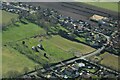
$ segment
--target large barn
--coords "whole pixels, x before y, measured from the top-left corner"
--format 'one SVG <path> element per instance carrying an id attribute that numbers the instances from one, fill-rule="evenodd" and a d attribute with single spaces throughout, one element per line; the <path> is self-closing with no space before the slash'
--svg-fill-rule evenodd
<path id="1" fill-rule="evenodd" d="M 107 17 L 105 17 L 98 15 L 94 14 L 91 18 L 90 16 L 90 20 L 97 21 L 97 22 L 106 18 Z"/>

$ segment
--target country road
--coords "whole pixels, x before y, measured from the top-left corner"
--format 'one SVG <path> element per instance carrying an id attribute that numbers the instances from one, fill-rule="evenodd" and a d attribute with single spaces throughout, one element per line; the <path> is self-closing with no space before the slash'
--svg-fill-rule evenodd
<path id="1" fill-rule="evenodd" d="M 87 55 L 81 57 L 81 59 L 84 59 L 88 57 L 93 56 L 98 54 L 105 49 L 105 46 L 109 44 L 110 40 L 110 37 L 103 34 L 104 33 L 95 32 L 94 30 L 94 33 L 97 33 L 105 37 L 107 40 L 106 44 L 105 44 L 100 48 L 98 49 L 94 52 Z"/>
<path id="2" fill-rule="evenodd" d="M 99 54 L 99 53 L 105 49 L 105 48 L 104 44 L 102 47 L 91 53 L 87 55 L 80 57 L 67 61 L 63 63 L 61 61 L 61 63 L 50 67 L 46 69 L 43 68 L 39 70 L 42 72 L 46 72 L 48 70 L 52 70 L 54 68 L 61 67 L 65 65 L 73 62 L 77 60 L 83 59 L 86 60 L 86 58 L 91 56 Z M 104 38 L 105 36 L 107 40 L 106 45 L 108 42 L 109 40 L 110 42 L 110 37 L 105 35 L 101 33 L 98 34 L 104 35 Z M 33 75 L 37 74 L 37 71 L 33 71 L 35 72 L 29 73 L 29 75 Z M 27 75 L 22 76 L 25 77 Z"/>

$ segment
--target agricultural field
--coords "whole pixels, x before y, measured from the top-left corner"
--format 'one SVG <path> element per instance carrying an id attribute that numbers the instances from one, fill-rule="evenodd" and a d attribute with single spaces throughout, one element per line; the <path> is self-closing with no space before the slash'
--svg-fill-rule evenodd
<path id="1" fill-rule="evenodd" d="M 120 70 L 119 66 L 120 66 L 119 62 L 118 64 L 118 59 L 119 57 L 114 55 L 107 52 L 104 53 L 98 56 L 94 56 L 93 58 L 93 55 L 90 59 L 93 61 L 96 61 L 100 64 L 113 69 L 118 71 L 119 70 Z"/>
<path id="2" fill-rule="evenodd" d="M 68 59 L 73 57 L 76 56 L 76 52 L 77 52 L 77 56 L 79 52 L 79 55 L 83 55 L 88 53 L 94 51 L 95 49 L 80 43 L 74 42 L 71 41 L 61 37 L 57 35 L 56 36 L 48 37 L 50 36 L 40 37 L 27 39 L 23 40 L 25 41 L 25 45 L 22 44 L 22 41 L 17 42 L 9 45 L 11 45 L 11 46 L 19 51 L 20 51 L 29 57 L 31 56 L 31 55 L 35 57 L 37 58 L 33 58 L 36 62 L 40 62 L 41 65 L 45 64 L 46 62 L 50 63 L 54 63 Z M 34 46 L 36 47 L 37 45 L 41 44 L 42 44 L 42 45 L 44 49 L 45 50 L 38 49 L 38 52 L 32 50 L 33 45 Z M 47 59 L 44 55 L 44 53 L 46 53 L 48 58 Z M 41 42 L 39 41 L 42 40 Z M 27 46 L 29 47 L 24 47 Z M 32 54 L 30 55 L 28 54 Z M 18 45 L 20 46 L 17 46 Z M 37 59 L 38 58 L 40 59 Z"/>
<path id="3" fill-rule="evenodd" d="M 12 42 L 22 39 L 30 37 L 38 34 L 42 34 L 46 32 L 41 28 L 34 24 L 29 22 L 26 23 L 28 24 L 25 24 L 21 22 L 15 22 L 17 23 L 10 25 L 10 26 L 6 28 L 8 29 L 4 31 L 3 29 L 2 34 L 2 71 L 3 77 L 4 77 L 8 76 L 8 72 L 11 71 L 15 71 L 19 72 L 23 74 L 24 67 L 25 69 L 26 67 L 29 68 L 29 71 L 33 70 L 36 65 L 38 65 L 38 63 L 36 63 L 28 58 L 24 55 L 23 55 L 19 52 L 8 45 L 7 42 Z M 3 15 L 2 14 L 3 20 L 2 19 L 3 23 L 2 24 L 6 23 L 4 24 L 6 24 L 12 21 L 11 20 L 11 19 L 16 18 L 19 16 L 16 14 L 11 13 L 4 11 L 2 11 Z"/>
<path id="4" fill-rule="evenodd" d="M 47 63 L 54 63 L 68 59 L 73 57 L 76 55 L 75 52 L 79 53 L 81 55 L 88 54 L 86 53 L 91 52 L 95 50 L 95 49 L 83 44 L 71 41 L 62 37 L 58 36 L 58 35 L 50 37 L 51 36 L 31 37 L 36 35 L 45 34 L 46 32 L 46 31 L 37 25 L 29 22 L 25 20 L 22 21 L 24 22 L 19 21 L 15 22 L 15 23 L 8 26 L 7 29 L 2 31 L 2 52 L 3 50 L 2 57 L 3 58 L 2 63 L 3 77 L 5 77 L 9 75 L 8 73 L 11 71 L 16 71 L 20 73 L 23 73 L 24 68 L 26 68 L 26 66 L 29 70 L 27 71 L 30 71 L 34 69 L 36 65 L 38 65 L 42 67 Z M 11 15 L 8 20 L 7 22 L 9 23 L 10 20 L 14 18 L 17 18 L 18 15 L 11 13 L 9 13 L 5 11 L 3 11 L 6 18 L 7 15 Z M 33 46 L 37 46 L 38 44 L 42 44 L 44 49 L 44 50 L 39 49 L 39 52 L 37 52 L 33 50 L 32 49 Z M 45 52 L 47 56 L 47 57 L 44 56 Z M 23 40 L 26 43 L 24 44 L 23 45 Z M 4 16 L 3 17 L 3 19 L 6 19 Z M 62 31 L 64 28 L 61 27 Z M 3 20 L 4 23 L 4 21 L 6 22 L 5 20 Z M 42 42 L 39 41 L 42 40 Z M 17 16 L 14 16 L 15 15 Z"/>
<path id="5" fill-rule="evenodd" d="M 118 71 L 119 69 L 120 71 L 119 65 L 120 67 L 119 61 L 118 63 L 118 59 L 119 57 L 106 52 L 105 53 L 100 55 L 101 59 L 102 58 L 104 59 L 100 61 L 100 64 L 104 65 L 108 67 L 113 68 L 113 69 Z"/>
<path id="6" fill-rule="evenodd" d="M 83 44 L 72 41 L 66 39 L 59 36 L 53 36 L 53 37 L 46 41 L 45 43 L 49 43 L 49 42 L 57 46 L 61 49 L 67 51 L 76 50 L 80 52 L 81 53 L 86 54 L 86 53 L 94 51 L 95 49 L 90 47 Z"/>
<path id="7" fill-rule="evenodd" d="M 86 2 L 86 4 L 88 4 L 98 7 L 106 9 L 117 12 L 119 12 L 118 9 L 118 3 L 116 2 Z"/>
<path id="8" fill-rule="evenodd" d="M 74 42 L 71 41 L 66 39 L 59 36 L 53 36 L 52 38 L 44 40 L 43 41 L 42 43 L 44 47 L 45 48 L 47 53 L 52 57 L 54 57 L 52 59 L 56 58 L 55 59 L 55 60 L 52 61 L 60 61 L 56 59 L 59 59 L 63 60 L 68 59 L 74 56 L 76 56 L 75 52 L 76 54 L 76 52 L 80 54 L 78 55 L 83 55 L 89 53 L 87 52 L 91 52 L 95 50 L 95 49 L 92 48 L 83 44 Z"/>
<path id="9" fill-rule="evenodd" d="M 51 69 L 53 71 L 51 67 L 51 65 L 56 64 L 54 63 L 59 63 L 60 65 L 59 67 L 67 64 L 68 63 L 63 61 L 65 60 L 73 63 L 74 60 L 76 64 L 78 59 L 86 59 L 86 58 L 94 63 L 101 64 L 103 67 L 110 68 L 117 71 L 120 70 L 118 62 L 118 56 L 116 56 L 107 52 L 102 53 L 102 51 L 106 49 L 106 47 L 110 44 L 112 44 L 111 39 L 114 35 L 113 36 L 111 28 L 110 30 L 102 28 L 98 25 L 103 25 L 103 23 L 96 23 L 88 20 L 89 17 L 94 14 L 99 14 L 104 16 L 103 14 L 109 15 L 108 13 L 113 11 L 113 13 L 118 12 L 118 8 L 117 3 L 87 3 L 85 4 L 81 3 L 75 4 L 77 3 L 59 3 L 53 4 L 55 3 L 49 5 L 44 3 L 39 3 L 40 6 L 38 7 L 33 6 L 28 4 L 29 5 L 25 5 L 21 3 L 17 4 L 20 7 L 16 8 L 15 4 L 11 3 L 13 4 L 4 4 L 9 6 L 3 8 L 6 10 L 10 5 L 17 10 L 11 10 L 14 12 L 19 11 L 16 9 L 20 8 L 20 13 L 24 12 L 20 16 L 16 14 L 4 11 L 2 11 L 2 19 L 2 23 L 4 27 L 2 29 L 2 63 L 3 77 L 8 77 L 14 74 L 14 78 L 18 74 L 23 74 L 27 77 L 28 76 L 32 78 L 33 76 L 28 74 L 32 74 L 34 75 L 38 74 L 38 71 L 42 71 L 43 70 L 38 70 L 38 68 L 44 68 L 46 72 L 48 70 L 47 68 Z M 83 62 L 80 63 L 82 64 L 78 64 L 79 68 L 70 68 L 74 70 L 72 71 L 78 70 L 81 68 L 85 71 L 77 74 L 81 77 L 85 75 L 90 72 L 90 73 L 101 75 L 106 72 L 101 73 L 101 69 L 100 74 L 99 73 L 95 73 L 98 69 L 92 66 L 92 62 L 91 65 L 83 64 Z M 115 25 L 108 19 L 104 24 L 107 22 L 113 26 Z M 107 30 L 111 35 L 109 40 L 108 33 L 106 34 Z M 45 4 L 47 8 L 43 8 L 41 4 Z M 29 10 L 29 11 L 25 10 L 28 6 Z M 93 43 L 95 47 L 95 48 L 91 47 Z M 95 5 L 96 10 L 92 9 Z M 32 4 L 37 6 L 36 3 L 32 3 Z M 91 57 L 87 57 L 91 55 L 95 55 Z M 98 11 L 97 8 L 102 10 Z M 103 13 L 106 11 L 108 11 L 107 13 Z M 27 72 L 32 71 L 33 71 L 32 73 Z M 50 10 L 49 7 L 50 5 L 51 5 Z M 24 10 L 21 8 L 25 8 Z M 61 12 L 57 12 L 57 11 L 57 10 Z M 77 18 L 77 20 L 73 19 Z M 91 46 L 87 46 L 90 44 Z M 35 74 L 34 72 L 33 70 L 35 70 Z M 80 6 L 77 5 L 81 4 Z M 91 7 L 90 9 L 89 6 Z M 23 15 L 26 14 L 28 15 Z M 84 66 L 87 65 L 86 67 Z"/>
<path id="10" fill-rule="evenodd" d="M 15 19 L 20 15 L 12 13 L 4 11 L 3 9 L 2 11 L 2 24 L 6 24 L 4 25 L 11 23 L 12 18 L 13 19 Z M 0 24 L 1 24 L 1 23 L 0 22 Z"/>

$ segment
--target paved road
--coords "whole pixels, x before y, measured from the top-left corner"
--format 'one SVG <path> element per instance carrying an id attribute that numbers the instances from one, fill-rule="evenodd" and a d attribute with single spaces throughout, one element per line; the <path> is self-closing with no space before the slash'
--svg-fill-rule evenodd
<path id="1" fill-rule="evenodd" d="M 107 39 L 107 41 L 102 47 L 98 49 L 94 52 L 87 55 L 81 57 L 81 59 L 85 59 L 85 58 L 99 54 L 101 54 L 99 53 L 105 49 L 105 45 L 108 45 L 110 41 L 110 37 L 103 34 L 104 33 L 95 32 L 94 30 L 94 33 L 97 33 L 103 36 Z"/>

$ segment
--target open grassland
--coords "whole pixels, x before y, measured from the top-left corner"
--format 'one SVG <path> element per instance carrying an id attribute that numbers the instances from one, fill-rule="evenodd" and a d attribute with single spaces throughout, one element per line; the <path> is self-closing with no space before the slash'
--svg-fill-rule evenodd
<path id="1" fill-rule="evenodd" d="M 90 57 L 90 60 L 94 61 L 100 64 L 110 68 L 118 71 L 119 70 L 120 70 L 119 66 L 120 66 L 118 59 L 119 60 L 118 58 L 120 57 L 114 55 L 107 52 L 104 53 L 98 56 L 94 56 Z"/>
<path id="2" fill-rule="evenodd" d="M 18 25 L 16 26 L 17 25 L 12 25 L 12 27 L 8 27 L 8 29 L 7 30 L 2 32 L 3 38 L 2 36 L 3 42 L 3 43 L 7 42 L 11 42 L 25 38 L 26 38 L 36 35 L 45 33 L 45 31 L 43 29 L 36 25 L 32 23 L 24 24 L 19 22 L 15 23 Z"/>
<path id="3" fill-rule="evenodd" d="M 46 31 L 37 25 L 29 22 L 27 22 L 27 24 L 23 22 L 17 22 L 7 27 L 7 29 L 3 31 L 2 32 L 2 39 L 3 43 L 2 48 L 3 53 L 2 56 L 3 60 L 2 62 L 3 76 L 8 74 L 7 73 L 7 72 L 12 71 L 17 71 L 22 72 L 25 67 L 27 67 L 31 70 L 33 69 L 35 65 L 39 65 L 35 63 L 39 63 L 40 66 L 43 66 L 48 63 L 54 63 L 68 59 L 74 57 L 76 54 L 77 51 L 77 55 L 82 55 L 86 54 L 95 50 L 95 49 L 83 44 L 71 41 L 62 37 L 57 35 L 55 36 L 50 37 L 50 36 L 35 37 L 29 38 L 32 36 L 43 34 L 47 33 L 46 32 Z M 38 48 L 37 45 L 41 43 L 44 49 L 45 50 L 41 50 L 40 47 L 37 52 L 34 50 L 32 50 L 33 45 L 34 46 Z M 23 45 L 23 41 L 25 42 Z M 44 55 L 46 52 L 46 56 Z M 80 39 L 83 40 L 84 42 L 84 39 Z M 39 41 L 42 40 L 42 42 Z M 12 14 L 11 12 L 10 14 Z"/>
<path id="4" fill-rule="evenodd" d="M 54 36 L 48 40 L 47 39 L 45 43 L 49 43 L 53 44 L 57 47 L 58 47 L 63 50 L 67 51 L 76 50 L 80 52 L 81 53 L 86 54 L 86 53 L 94 51 L 95 49 L 92 48 L 86 45 L 72 41 L 69 40 L 61 37 L 59 36 Z"/>
<path id="5" fill-rule="evenodd" d="M 53 62 L 61 60 L 69 59 L 71 57 L 78 55 L 83 55 L 89 52 L 91 52 L 95 50 L 95 49 L 92 48 L 83 44 L 71 41 L 64 38 L 61 38 L 63 37 L 56 35 L 58 36 L 53 36 L 52 38 L 44 40 L 43 41 L 42 43 L 46 51 L 52 58 L 51 58 Z M 77 51 L 77 55 L 76 53 Z"/>
<path id="6" fill-rule="evenodd" d="M 14 44 L 12 44 L 14 48 L 15 46 L 19 52 L 20 51 L 27 53 L 28 54 L 23 54 L 26 55 L 29 57 L 31 56 L 34 60 L 40 62 L 41 65 L 48 63 L 54 63 L 68 59 L 74 57 L 73 53 L 68 52 L 58 47 L 61 47 L 59 45 L 55 45 L 55 43 L 50 43 L 52 42 L 48 40 L 50 39 L 46 39 L 46 37 L 44 37 L 38 38 L 40 37 L 36 38 L 32 38 L 24 40 L 25 41 L 25 45 L 29 47 L 25 48 L 27 47 L 24 47 L 23 43 L 22 45 L 22 41 L 17 42 Z M 33 46 L 37 46 L 38 44 L 42 44 L 43 48 L 44 46 L 45 51 L 40 49 L 39 50 L 38 48 L 39 52 L 37 52 L 33 50 L 32 49 Z M 48 58 L 47 59 L 44 55 L 44 53 L 46 53 Z M 38 41 L 42 39 L 41 38 L 42 38 L 43 41 L 41 42 Z M 16 46 L 17 43 L 19 46 Z M 27 52 L 28 50 L 29 52 L 30 53 Z"/>
<path id="7" fill-rule="evenodd" d="M 120 71 L 120 66 L 119 68 L 120 65 L 118 60 L 118 56 L 113 55 L 109 53 L 105 52 L 105 53 L 100 55 L 101 59 L 102 58 L 104 59 L 100 61 L 100 64 L 104 65 L 108 67 L 113 68 L 113 69 L 118 71 L 119 69 Z"/>
<path id="8" fill-rule="evenodd" d="M 16 19 L 18 16 L 18 14 L 16 14 L 4 11 L 3 9 L 2 11 L 2 24 L 7 24 L 11 23 L 12 18 L 13 19 Z M 0 24 L 1 24 L 1 23 L 0 22 Z"/>
<path id="9" fill-rule="evenodd" d="M 112 11 L 120 12 L 120 11 L 118 11 L 118 3 L 116 2 L 84 2 L 87 4 L 91 5 L 102 8 L 107 9 Z"/>
<path id="10" fill-rule="evenodd" d="M 11 25 L 6 29 L 8 30 L 2 31 L 2 44 L 3 44 L 2 46 L 2 71 L 3 77 L 6 77 L 7 76 L 9 71 L 15 71 L 22 72 L 23 75 L 23 69 L 26 67 L 30 68 L 29 69 L 29 71 L 34 69 L 35 65 L 39 65 L 33 61 L 29 59 L 24 55 L 19 52 L 11 47 L 7 44 L 6 43 L 7 42 L 11 42 L 15 43 L 15 41 L 26 38 L 39 34 L 42 34 L 46 32 L 43 29 L 32 23 L 26 22 L 29 24 L 25 24 L 20 22 L 15 22 L 17 23 Z M 7 13 L 9 15 L 14 13 Z M 11 18 L 15 17 L 13 16 L 15 15 L 11 16 Z M 4 19 L 8 19 L 9 17 L 8 18 L 5 16 L 6 18 Z M 7 46 L 3 46 L 5 44 L 8 46 L 6 47 Z"/>
<path id="11" fill-rule="evenodd" d="M 2 50 L 3 50 L 2 55 L 2 73 L 4 77 L 8 75 L 6 74 L 10 71 L 14 71 L 23 72 L 24 68 L 27 67 L 30 69 L 28 70 L 33 70 L 36 64 L 37 66 L 38 64 L 29 59 L 25 56 L 21 54 L 17 51 L 8 46 L 7 47 L 3 47 Z"/>
<path id="12" fill-rule="evenodd" d="M 16 47 L 17 50 L 27 53 L 27 54 L 24 55 L 30 56 L 33 55 L 32 57 L 35 56 L 33 57 L 37 57 L 33 60 L 38 61 L 43 64 L 46 64 L 46 62 L 50 63 L 54 63 L 68 59 L 73 57 L 76 56 L 76 51 L 77 53 L 77 55 L 83 55 L 89 53 L 87 52 L 91 52 L 95 50 L 95 49 L 83 44 L 71 41 L 61 37 L 57 35 L 56 36 L 48 37 L 49 36 L 43 37 L 32 38 L 24 40 L 25 41 L 25 45 L 29 47 L 24 47 L 24 44 L 23 46 L 22 41 L 17 42 L 16 44 L 12 44 L 13 47 Z M 36 52 L 32 50 L 33 45 L 34 46 L 37 46 L 38 44 L 42 44 L 43 48 L 44 46 L 45 51 L 39 49 L 38 48 L 39 52 Z M 48 57 L 49 58 L 45 58 L 44 53 L 46 53 Z M 38 42 L 41 40 L 42 40 L 42 42 Z M 32 54 L 28 55 L 30 53 Z M 18 45 L 20 46 L 17 46 Z"/>

